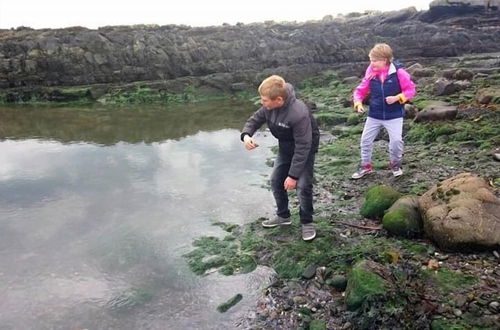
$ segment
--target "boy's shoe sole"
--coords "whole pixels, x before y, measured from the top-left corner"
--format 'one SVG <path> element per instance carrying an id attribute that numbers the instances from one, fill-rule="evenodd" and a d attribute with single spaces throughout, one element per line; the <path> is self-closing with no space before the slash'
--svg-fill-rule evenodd
<path id="1" fill-rule="evenodd" d="M 291 218 L 279 218 L 281 219 L 273 218 L 275 219 L 267 220 L 262 222 L 262 226 L 266 228 L 273 228 L 278 226 L 287 225 L 291 225 L 292 223 Z"/>
<path id="2" fill-rule="evenodd" d="M 313 240 L 316 236 L 316 231 L 314 226 L 311 222 L 311 224 L 303 224 L 302 227 L 302 238 L 304 241 L 308 241 Z"/>

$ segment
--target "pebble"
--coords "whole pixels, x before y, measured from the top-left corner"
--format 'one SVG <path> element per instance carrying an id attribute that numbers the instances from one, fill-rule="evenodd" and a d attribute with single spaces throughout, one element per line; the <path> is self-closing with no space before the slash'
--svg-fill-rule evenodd
<path id="1" fill-rule="evenodd" d="M 305 298 L 301 296 L 297 296 L 293 297 L 293 299 L 294 303 L 298 305 L 302 305 L 306 303 L 307 302 Z"/>
<path id="2" fill-rule="evenodd" d="M 500 255 L 498 251 L 494 250 L 493 253 L 494 256 L 498 259 L 500 259 Z"/>
<path id="3" fill-rule="evenodd" d="M 352 324 L 350 322 L 346 322 L 342 327 L 341 329 L 344 330 L 350 329 L 352 328 Z"/>
<path id="4" fill-rule="evenodd" d="M 493 160 L 500 161 L 500 153 L 495 153 L 493 157 L 495 159 Z"/>
<path id="5" fill-rule="evenodd" d="M 491 312 L 495 313 L 499 313 L 500 311 L 500 303 L 496 301 L 491 301 L 493 302 L 489 303 L 488 307 Z"/>
<path id="6" fill-rule="evenodd" d="M 458 317 L 460 317 L 462 315 L 462 311 L 459 309 L 454 309 L 453 312 L 454 315 Z"/>

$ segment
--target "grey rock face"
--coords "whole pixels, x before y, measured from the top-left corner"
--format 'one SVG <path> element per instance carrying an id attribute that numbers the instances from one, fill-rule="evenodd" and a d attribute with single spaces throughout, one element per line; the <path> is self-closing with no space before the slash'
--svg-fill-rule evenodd
<path id="1" fill-rule="evenodd" d="M 392 45 L 397 58 L 407 62 L 421 58 L 500 51 L 500 12 L 486 11 L 456 12 L 452 10 L 437 13 L 427 12 L 417 12 L 413 7 L 405 10 L 374 14 L 361 14 L 355 17 L 341 17 L 326 21 L 296 24 L 283 24 L 273 23 L 197 28 L 185 26 L 151 26 L 147 25 L 104 27 L 94 30 L 81 27 L 35 30 L 27 28 L 19 28 L 15 30 L 0 30 L 0 88 L 17 88 L 39 86 L 53 86 L 120 83 L 139 81 L 164 81 L 184 77 L 208 77 L 217 73 L 216 79 L 205 78 L 207 82 L 216 88 L 230 91 L 258 85 L 265 73 L 283 73 L 291 83 L 327 69 L 337 69 L 346 76 L 362 74 L 367 62 L 367 55 L 375 40 L 387 42 Z M 420 75 L 425 76 L 430 73 L 421 71 Z"/>

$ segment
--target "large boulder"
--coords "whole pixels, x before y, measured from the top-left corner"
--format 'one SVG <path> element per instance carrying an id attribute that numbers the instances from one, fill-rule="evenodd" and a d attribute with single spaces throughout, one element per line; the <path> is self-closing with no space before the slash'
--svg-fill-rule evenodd
<path id="1" fill-rule="evenodd" d="M 470 173 L 463 173 L 444 181 L 431 189 L 419 198 L 419 205 L 423 219 L 423 223 L 425 234 L 432 239 L 440 247 L 447 250 L 494 248 L 500 246 L 500 201 L 490 190 L 486 181 Z"/>

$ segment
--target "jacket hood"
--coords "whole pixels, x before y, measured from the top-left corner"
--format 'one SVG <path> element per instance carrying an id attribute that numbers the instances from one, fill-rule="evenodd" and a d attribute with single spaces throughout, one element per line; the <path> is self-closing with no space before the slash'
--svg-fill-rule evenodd
<path id="1" fill-rule="evenodd" d="M 285 86 L 287 90 L 287 97 L 285 102 L 282 107 L 282 108 L 286 108 L 289 105 L 295 101 L 296 97 L 295 91 L 293 85 L 287 82 Z"/>

